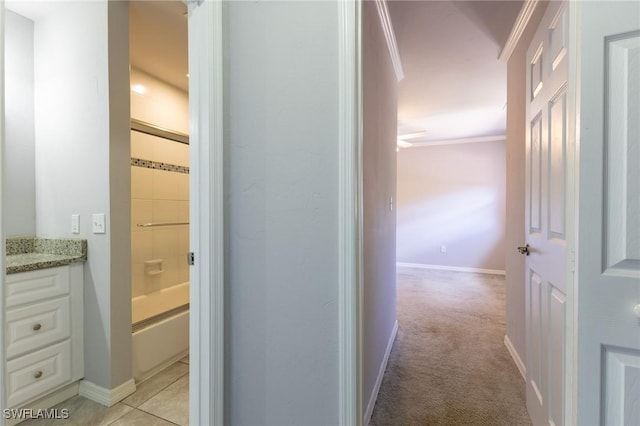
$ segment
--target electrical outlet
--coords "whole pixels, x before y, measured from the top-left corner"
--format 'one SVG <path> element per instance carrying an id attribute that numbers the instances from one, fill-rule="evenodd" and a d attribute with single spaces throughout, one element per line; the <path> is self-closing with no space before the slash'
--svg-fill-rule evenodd
<path id="1" fill-rule="evenodd" d="M 447 249 L 448 248 L 444 245 L 441 245 L 440 248 L 440 252 L 442 253 L 446 253 Z"/>

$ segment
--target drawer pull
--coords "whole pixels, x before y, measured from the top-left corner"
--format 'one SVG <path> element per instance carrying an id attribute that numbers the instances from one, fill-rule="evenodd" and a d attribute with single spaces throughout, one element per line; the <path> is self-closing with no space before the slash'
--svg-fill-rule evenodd
<path id="1" fill-rule="evenodd" d="M 33 325 L 32 329 L 35 331 L 39 331 L 42 327 L 43 326 L 39 323 L 34 325 Z"/>
<path id="2" fill-rule="evenodd" d="M 41 378 L 43 374 L 43 372 L 41 371 L 36 371 L 38 372 L 34 373 L 34 378 L 37 379 Z"/>

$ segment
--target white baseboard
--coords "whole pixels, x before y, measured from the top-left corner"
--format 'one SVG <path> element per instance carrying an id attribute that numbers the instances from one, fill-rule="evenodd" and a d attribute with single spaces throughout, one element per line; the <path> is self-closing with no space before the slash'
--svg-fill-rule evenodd
<path id="1" fill-rule="evenodd" d="M 483 269 L 479 268 L 465 267 L 450 266 L 440 265 L 431 265 L 414 263 L 398 262 L 395 264 L 400 267 L 409 267 L 425 269 L 444 270 L 450 271 L 479 273 L 488 274 L 501 275 L 505 276 L 506 274 L 505 270 Z"/>
<path id="2" fill-rule="evenodd" d="M 83 380 L 80 382 L 79 393 L 82 396 L 106 406 L 111 407 L 131 394 L 137 389 L 133 378 L 112 389 L 108 389 L 95 384 L 87 380 Z"/>
<path id="3" fill-rule="evenodd" d="M 516 350 L 512 343 L 507 335 L 505 334 L 504 343 L 511 356 L 519 371 L 523 379 L 526 381 L 526 367 Z"/>
<path id="4" fill-rule="evenodd" d="M 387 365 L 391 350 L 397 334 L 398 328 L 398 324 L 397 319 L 394 324 L 392 332 L 390 336 L 384 357 L 379 369 L 378 375 L 372 392 L 369 399 L 365 412 L 363 425 L 368 425 L 370 421 L 380 388 L 382 381 Z"/>

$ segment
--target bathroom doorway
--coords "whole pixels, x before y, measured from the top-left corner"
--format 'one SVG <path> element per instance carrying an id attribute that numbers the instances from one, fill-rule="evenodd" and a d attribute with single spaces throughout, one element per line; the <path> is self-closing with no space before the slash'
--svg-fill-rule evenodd
<path id="1" fill-rule="evenodd" d="M 36 190 L 33 178 L 23 179 L 7 175 L 7 164 L 16 165 L 5 156 L 0 159 L 3 176 L 2 189 L 3 219 L 0 224 L 1 236 L 43 234 L 66 238 L 82 238 L 88 240 L 89 252 L 84 274 L 84 320 L 85 338 L 84 379 L 69 385 L 55 398 L 80 394 L 110 410 L 133 391 L 131 341 L 133 322 L 143 329 L 143 321 L 132 321 L 131 254 L 130 180 L 131 164 L 130 140 L 132 129 L 128 106 L 131 96 L 126 48 L 129 4 L 120 2 L 48 2 L 46 6 L 38 2 L 19 1 L 0 6 L 0 14 L 14 13 L 36 41 L 30 45 L 53 47 L 52 54 L 42 47 L 29 68 L 36 68 L 36 78 L 28 72 L 17 73 L 35 81 L 48 103 L 38 103 L 39 123 L 34 137 L 26 138 L 47 147 L 37 167 L 23 137 L 15 139 L 29 163 L 18 168 L 21 175 L 36 176 L 41 188 Z M 179 18 L 192 34 L 182 48 L 186 58 L 187 50 L 198 53 L 190 58 L 191 79 L 182 72 L 183 83 L 166 82 L 169 87 L 192 86 L 195 99 L 187 103 L 190 117 L 186 129 L 170 128 L 172 134 L 191 134 L 187 166 L 171 163 L 188 177 L 189 209 L 179 202 L 179 219 L 184 219 L 187 210 L 190 236 L 177 245 L 186 256 L 185 248 L 194 253 L 192 266 L 165 275 L 177 274 L 181 284 L 188 283 L 189 304 L 183 302 L 165 310 L 166 314 L 184 313 L 185 306 L 190 305 L 188 332 L 181 333 L 181 338 L 191 342 L 189 380 L 191 390 L 190 421 L 196 424 L 222 424 L 223 355 L 223 259 L 222 184 L 222 57 L 222 5 L 218 2 L 194 2 L 188 2 L 189 13 L 181 2 L 174 2 L 172 6 L 181 7 Z M 0 95 L 5 95 L 5 44 L 1 46 L 4 60 L 0 65 Z M 172 261 L 149 263 L 150 273 L 178 263 L 179 254 Z M 6 146 L 6 116 L 0 117 L 0 153 Z M 8 202 L 8 192 L 17 193 L 21 200 L 29 200 L 29 209 Z M 14 216 L 25 224 L 24 230 L 6 220 L 9 203 Z M 143 120 L 134 131 L 148 136 L 153 123 Z M 92 215 L 105 218 L 105 225 L 92 228 Z M 6 377 L 6 364 L 3 351 L 0 355 L 0 376 Z M 7 408 L 5 389 L 0 385 L 0 409 Z M 161 161 L 151 159 L 149 170 L 162 170 Z M 19 100 L 30 100 L 22 86 L 10 85 L 22 91 Z M 8 28 L 0 18 L 0 31 L 4 39 Z M 1 318 L 0 337 L 5 334 L 6 322 Z M 17 184 L 30 184 L 32 188 L 18 189 Z M 170 138 L 167 143 L 187 146 Z M 189 357 L 177 360 L 188 366 Z M 167 108 L 159 107 L 157 113 L 167 113 Z M 12 39 L 24 42 L 29 40 L 21 36 Z M 17 49 L 24 54 L 33 50 Z M 55 405 L 47 398 L 46 406 Z M 0 287 L 0 301 L 5 295 Z M 20 126 L 25 131 L 33 126 Z"/>
<path id="2" fill-rule="evenodd" d="M 129 30 L 131 122 L 131 245 L 132 373 L 138 387 L 154 387 L 148 398 L 138 398 L 132 402 L 145 412 L 178 424 L 188 424 L 189 399 L 189 218 L 189 96 L 187 6 L 181 1 L 130 1 L 129 6 Z"/>

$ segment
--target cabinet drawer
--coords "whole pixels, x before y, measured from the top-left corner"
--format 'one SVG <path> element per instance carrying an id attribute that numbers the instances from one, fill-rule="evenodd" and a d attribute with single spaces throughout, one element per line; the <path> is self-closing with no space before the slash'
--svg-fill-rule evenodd
<path id="1" fill-rule="evenodd" d="M 70 280 L 69 265 L 60 267 L 7 275 L 6 297 L 6 306 L 9 307 L 25 304 L 66 294 L 69 292 L 69 284 Z"/>
<path id="2" fill-rule="evenodd" d="M 7 331 L 6 338 L 7 358 L 9 359 L 37 348 L 42 347 L 70 336 L 70 305 L 69 296 L 12 309 L 7 311 Z"/>
<path id="3" fill-rule="evenodd" d="M 57 387 L 70 381 L 71 377 L 70 354 L 70 341 L 68 340 L 7 362 L 7 403 L 8 407 L 14 407 L 40 396 Z"/>

